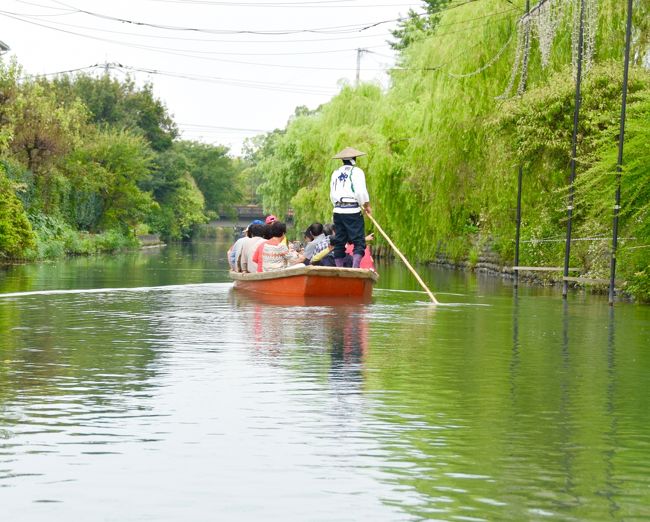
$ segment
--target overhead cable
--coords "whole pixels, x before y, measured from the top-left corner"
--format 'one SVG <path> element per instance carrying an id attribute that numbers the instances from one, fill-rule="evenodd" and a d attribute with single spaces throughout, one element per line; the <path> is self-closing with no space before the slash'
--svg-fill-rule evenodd
<path id="1" fill-rule="evenodd" d="M 268 63 L 252 62 L 196 55 L 143 45 L 121 42 L 61 29 L 7 14 L 8 13 L 0 11 L 6 17 L 30 24 L 73 35 L 124 46 L 172 55 L 222 63 L 229 63 L 245 65 L 251 65 L 259 67 L 280 68 L 308 70 L 356 71 L 356 68 L 336 67 L 330 67 Z M 426 67 L 420 67 L 416 68 L 400 68 L 397 70 L 409 70 L 428 71 L 435 70 L 438 68 Z M 365 69 L 384 72 L 385 68 Z"/>
<path id="2" fill-rule="evenodd" d="M 82 9 L 65 3 L 58 0 L 51 0 L 56 3 L 70 9 L 74 9 L 78 12 L 90 16 L 122 23 L 155 28 L 165 30 L 214 34 L 248 34 L 271 35 L 284 35 L 305 33 L 328 34 L 342 34 L 352 32 L 362 32 L 380 25 L 396 22 L 401 22 L 410 19 L 411 15 L 409 16 L 369 23 L 335 26 L 319 28 L 305 29 L 286 29 L 269 31 L 249 30 L 213 29 L 167 25 L 134 20 L 108 15 Z M 480 1 L 481 0 L 467 0 L 467 1 L 438 9 L 434 12 L 427 11 L 420 13 L 414 13 L 418 17 L 430 15 L 449 10 Z"/>

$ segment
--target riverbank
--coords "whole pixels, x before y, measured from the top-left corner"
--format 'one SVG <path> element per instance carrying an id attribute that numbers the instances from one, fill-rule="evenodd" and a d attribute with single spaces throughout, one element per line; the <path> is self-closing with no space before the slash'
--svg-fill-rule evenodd
<path id="1" fill-rule="evenodd" d="M 488 248 L 480 251 L 478 255 L 470 257 L 455 258 L 442 254 L 437 255 L 435 259 L 424 262 L 425 266 L 438 267 L 458 271 L 483 274 L 509 281 L 514 281 L 516 272 L 513 268 L 512 260 L 508 263 L 494 251 Z M 552 267 L 528 267 L 530 270 L 520 270 L 518 279 L 520 283 L 537 286 L 559 287 L 563 285 L 563 267 L 559 265 Z M 599 295 L 604 295 L 608 293 L 609 287 L 608 279 L 591 274 L 587 270 L 579 268 L 570 274 L 580 280 L 568 281 L 569 288 L 575 291 L 587 291 Z M 618 298 L 627 301 L 647 302 L 627 291 L 628 281 L 617 279 L 616 288 Z M 395 259 L 394 255 L 386 245 L 380 245 L 373 248 L 373 257 L 378 258 L 384 258 Z"/>

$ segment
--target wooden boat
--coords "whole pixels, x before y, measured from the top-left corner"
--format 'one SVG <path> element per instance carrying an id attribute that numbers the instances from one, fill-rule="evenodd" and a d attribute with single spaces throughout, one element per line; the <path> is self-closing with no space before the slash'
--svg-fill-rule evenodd
<path id="1" fill-rule="evenodd" d="M 230 276 L 234 281 L 234 287 L 238 290 L 267 296 L 313 298 L 352 298 L 358 300 L 367 300 L 371 299 L 373 284 L 378 280 L 378 275 L 373 271 L 362 269 L 343 268 L 314 266 L 300 266 L 279 271 L 256 273 L 244 273 L 230 272 Z"/>

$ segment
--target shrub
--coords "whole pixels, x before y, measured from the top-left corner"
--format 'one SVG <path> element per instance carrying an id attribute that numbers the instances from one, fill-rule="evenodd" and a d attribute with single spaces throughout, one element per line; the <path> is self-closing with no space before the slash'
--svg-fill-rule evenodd
<path id="1" fill-rule="evenodd" d="M 25 212 L 22 204 L 16 195 L 11 184 L 4 174 L 4 170 L 0 170 L 0 259 L 5 258 L 20 258 L 24 257 L 29 249 L 34 247 L 34 234 L 30 223 Z"/>

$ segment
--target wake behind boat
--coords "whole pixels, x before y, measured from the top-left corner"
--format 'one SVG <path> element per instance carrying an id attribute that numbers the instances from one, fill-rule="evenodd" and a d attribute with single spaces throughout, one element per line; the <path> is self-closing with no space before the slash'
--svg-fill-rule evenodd
<path id="1" fill-rule="evenodd" d="M 363 269 L 344 268 L 315 266 L 299 266 L 270 272 L 250 273 L 229 272 L 236 289 L 258 294 L 295 297 L 353 298 L 366 300 L 371 298 L 373 285 L 378 280 L 378 276 L 374 271 Z"/>

